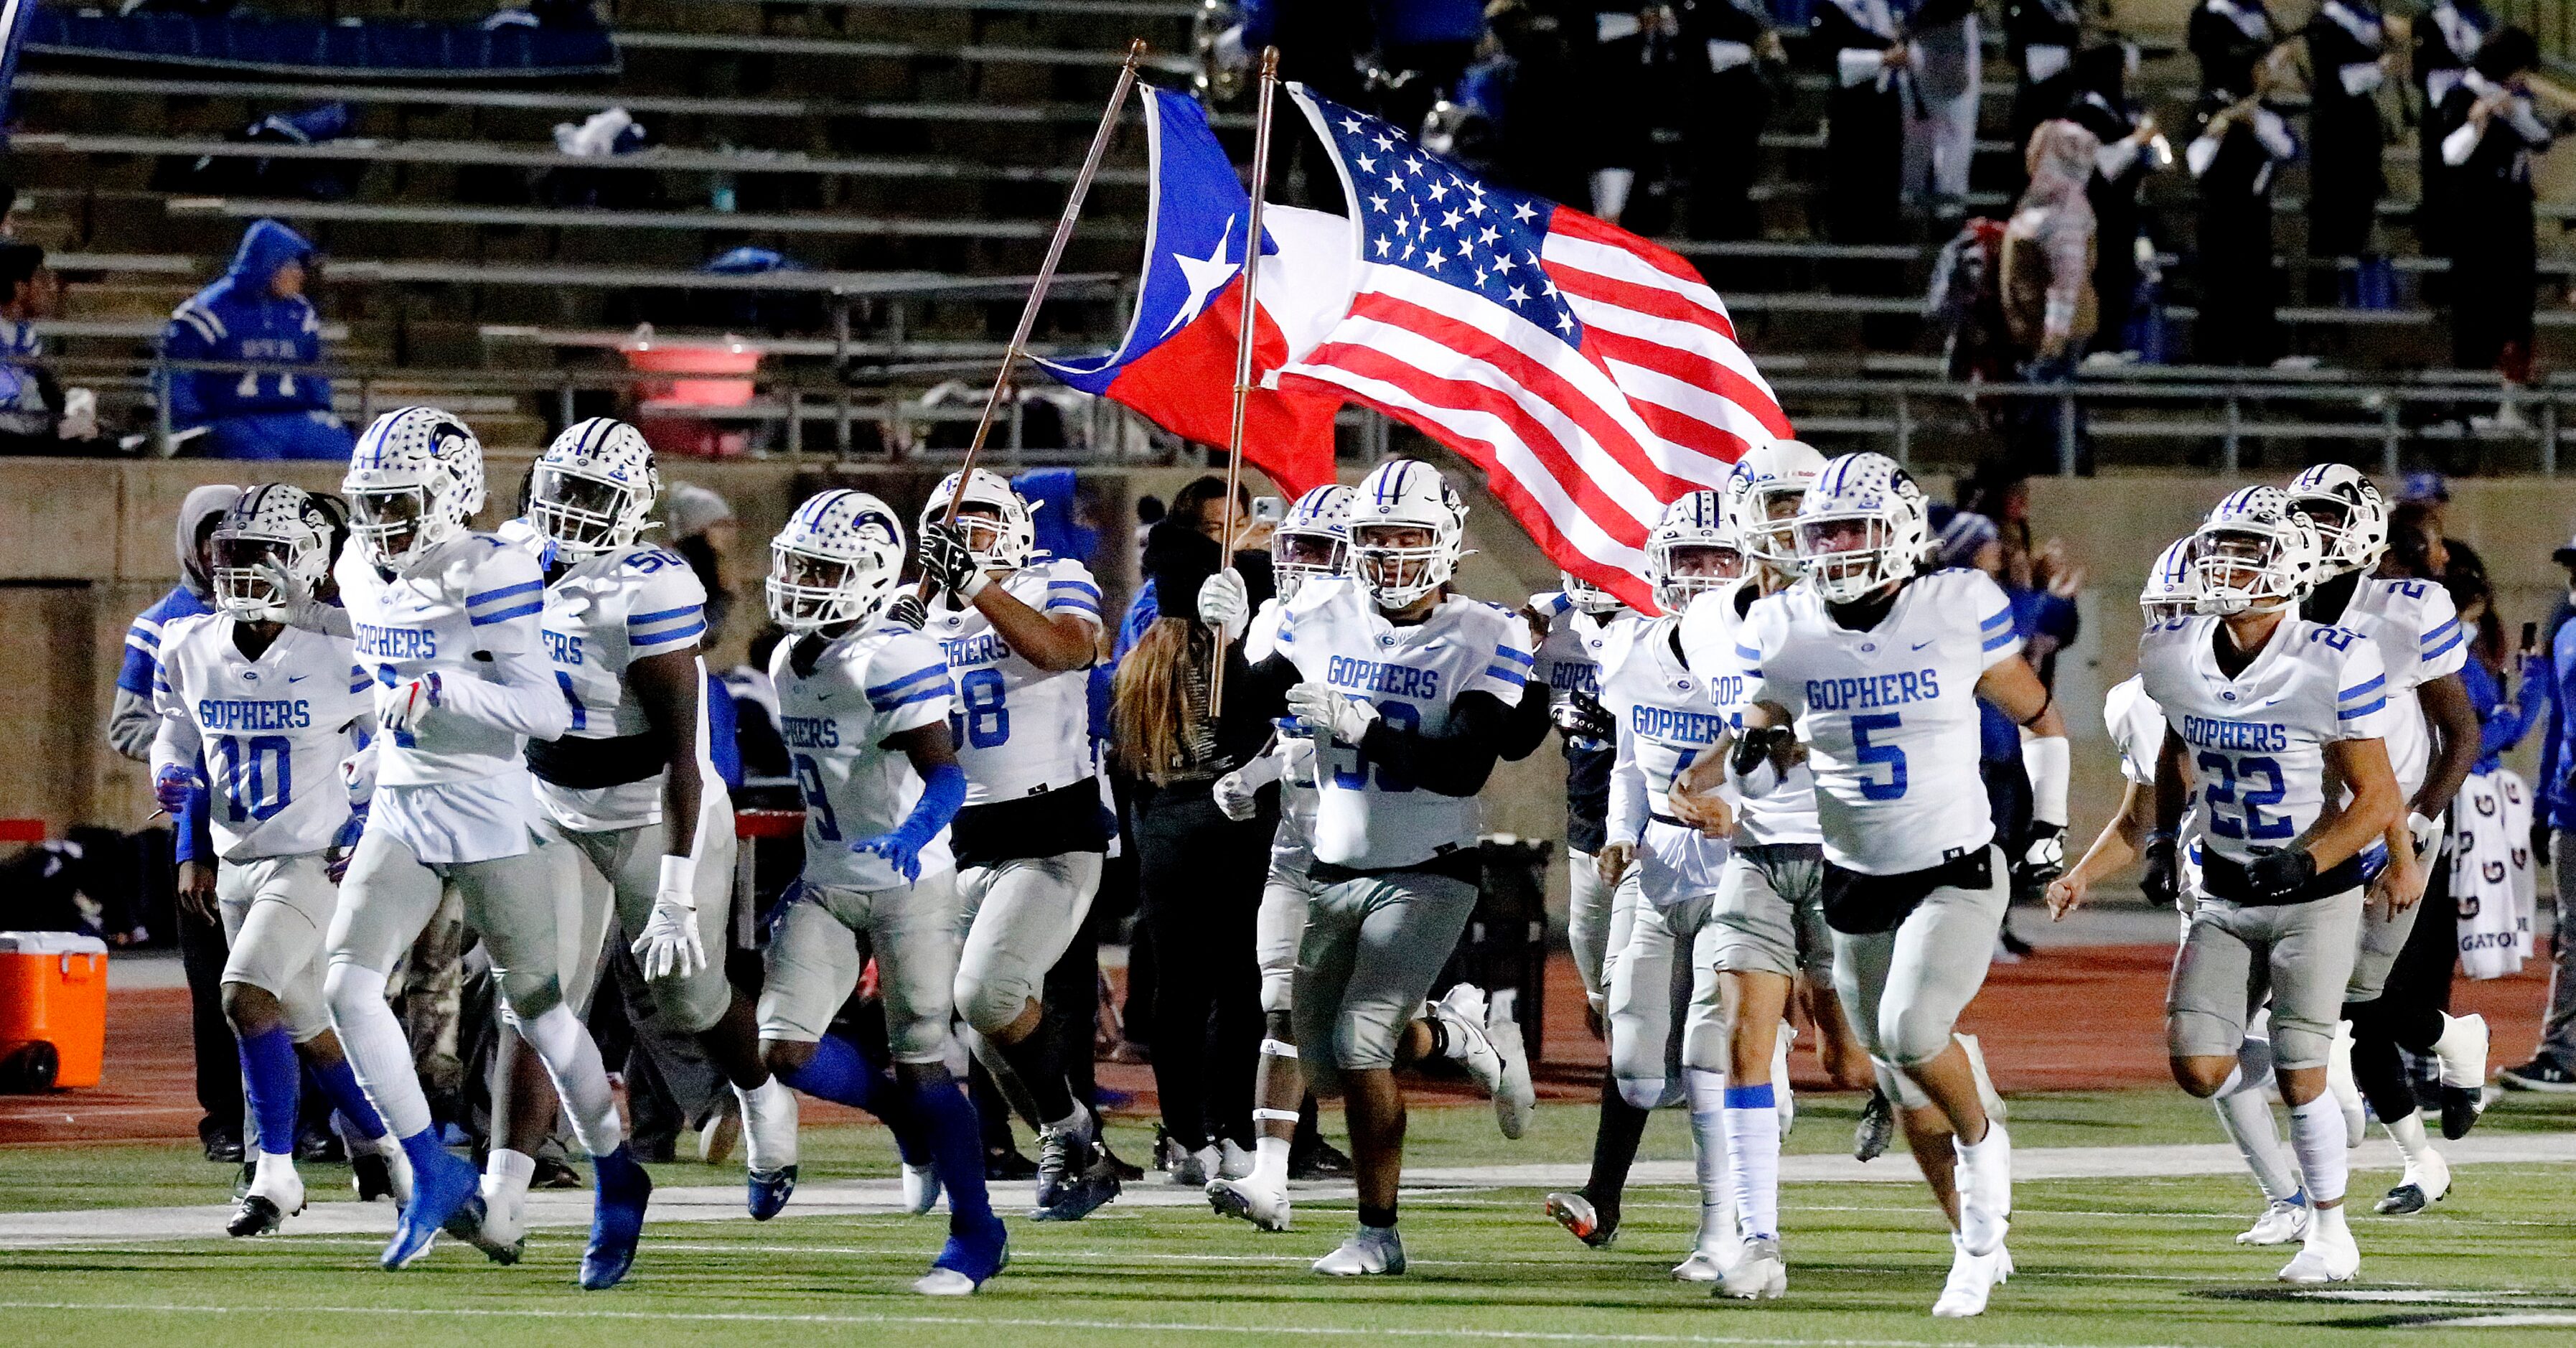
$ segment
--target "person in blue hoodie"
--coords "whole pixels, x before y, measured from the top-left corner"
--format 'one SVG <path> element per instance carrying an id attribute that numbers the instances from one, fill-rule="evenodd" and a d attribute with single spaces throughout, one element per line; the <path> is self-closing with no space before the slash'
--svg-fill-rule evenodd
<path id="1" fill-rule="evenodd" d="M 318 365 L 322 358 L 320 319 L 305 293 L 315 249 L 302 237 L 278 220 L 262 219 L 251 223 L 226 274 L 177 307 L 163 332 L 162 353 L 172 362 L 253 362 L 270 365 Z M 174 431 L 204 429 L 208 456 L 244 459 L 347 459 L 355 439 L 333 413 L 330 382 L 316 374 L 265 368 L 257 371 L 173 370 L 167 378 L 168 417 Z"/>

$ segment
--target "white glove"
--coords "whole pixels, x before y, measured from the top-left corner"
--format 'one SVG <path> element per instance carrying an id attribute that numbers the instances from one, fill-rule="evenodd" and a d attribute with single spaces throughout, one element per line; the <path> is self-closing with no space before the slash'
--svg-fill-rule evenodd
<path id="1" fill-rule="evenodd" d="M 2443 832 L 2439 823 L 2419 812 L 2410 812 L 2407 823 L 2417 857 L 2428 860 L 2437 854 Z"/>
<path id="2" fill-rule="evenodd" d="M 1337 741 L 1358 746 L 1368 728 L 1379 719 L 1375 707 L 1366 701 L 1348 696 L 1324 683 L 1304 682 L 1294 686 L 1286 696 L 1287 709 L 1292 716 L 1313 730 L 1331 734 Z"/>
<path id="3" fill-rule="evenodd" d="M 1200 586 L 1196 599 L 1199 615 L 1204 622 L 1218 630 L 1224 639 L 1230 640 L 1242 630 L 1249 611 L 1248 596 L 1242 576 L 1231 567 L 1214 574 Z"/>
<path id="4" fill-rule="evenodd" d="M 352 621 L 345 610 L 319 601 L 302 582 L 271 562 L 263 560 L 254 564 L 253 571 L 271 585 L 280 597 L 285 614 L 283 621 L 290 626 L 325 634 L 349 637 L 355 635 Z"/>
<path id="5" fill-rule="evenodd" d="M 64 391 L 64 410 L 57 424 L 56 437 L 66 440 L 84 440 L 96 438 L 99 434 L 96 391 L 88 388 L 74 387 Z"/>
<path id="6" fill-rule="evenodd" d="M 362 805 L 370 800 L 376 783 L 378 750 L 381 739 L 370 739 L 367 745 L 341 760 L 340 773 L 351 805 Z"/>
<path id="7" fill-rule="evenodd" d="M 1256 795 L 1261 788 L 1279 780 L 1286 766 L 1285 760 L 1277 753 L 1262 755 L 1243 768 L 1224 775 L 1214 785 L 1213 794 L 1220 811 L 1230 820 L 1240 823 L 1251 819 L 1256 815 Z"/>
<path id="8" fill-rule="evenodd" d="M 399 681 L 390 687 L 379 686 L 376 690 L 376 719 L 381 733 L 396 736 L 416 732 L 420 723 L 440 701 L 441 681 L 436 670 L 423 675 Z"/>
<path id="9" fill-rule="evenodd" d="M 692 858 L 666 855 L 661 858 L 661 873 L 653 910 L 643 931 L 630 947 L 646 979 L 655 981 L 693 976 L 708 966 L 708 959 L 698 932 L 696 906 L 691 882 Z"/>

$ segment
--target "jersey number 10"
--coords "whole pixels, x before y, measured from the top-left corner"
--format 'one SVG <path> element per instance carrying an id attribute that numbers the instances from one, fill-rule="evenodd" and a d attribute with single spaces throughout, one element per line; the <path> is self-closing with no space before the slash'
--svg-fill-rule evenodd
<path id="1" fill-rule="evenodd" d="M 211 766 L 228 805 L 227 821 L 235 824 L 271 819 L 291 802 L 291 743 L 285 736 L 258 736 L 245 739 L 225 737 L 214 740 Z"/>

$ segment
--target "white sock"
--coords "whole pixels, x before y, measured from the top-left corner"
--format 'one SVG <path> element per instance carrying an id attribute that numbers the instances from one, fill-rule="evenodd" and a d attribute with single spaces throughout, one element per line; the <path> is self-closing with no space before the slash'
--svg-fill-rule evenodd
<path id="1" fill-rule="evenodd" d="M 250 1191 L 266 1196 L 289 1192 L 297 1183 L 297 1176 L 291 1153 L 271 1153 L 264 1150 L 254 1151 L 255 1172 Z"/>
<path id="2" fill-rule="evenodd" d="M 559 1003 L 531 1022 L 519 1022 L 524 1037 L 534 1046 L 565 1107 L 566 1116 L 578 1144 L 593 1158 L 611 1153 L 623 1142 L 623 1126 L 599 1051 L 587 1029 L 567 1005 Z"/>
<path id="3" fill-rule="evenodd" d="M 2305 1241 L 2313 1241 L 2323 1238 L 2339 1238 L 2346 1241 L 2350 1240 L 2344 1205 L 2340 1204 L 2333 1207 L 2316 1209 L 2312 1214 Z"/>
<path id="4" fill-rule="evenodd" d="M 2345 1196 L 2348 1168 L 2346 1128 L 2339 1105 L 2329 1092 L 2290 1110 L 2290 1139 L 2312 1206 L 2337 1202 Z"/>
<path id="5" fill-rule="evenodd" d="M 523 1201 L 532 1183 L 536 1162 L 532 1156 L 505 1148 L 495 1147 L 487 1155 L 485 1171 L 486 1198 L 501 1197 L 514 1205 Z"/>
<path id="6" fill-rule="evenodd" d="M 1728 1232 L 1735 1215 L 1737 1201 L 1728 1145 L 1727 1112 L 1724 1108 L 1725 1074 L 1713 1070 L 1684 1067 L 1683 1079 L 1689 1106 L 1696 1169 L 1701 1199 L 1700 1234 L 1703 1246 Z"/>
<path id="7" fill-rule="evenodd" d="M 2281 1145 L 2269 1100 L 2272 1079 L 2267 1052 L 2262 1059 L 2260 1076 L 2250 1079 L 2242 1062 L 2212 1099 L 2222 1130 L 2236 1146 L 2267 1202 L 2287 1201 L 2299 1191 L 2289 1157 Z"/>
<path id="8" fill-rule="evenodd" d="M 1746 1239 L 1777 1237 L 1778 1232 L 1778 1181 L 1781 1140 L 1779 1111 L 1773 1107 L 1728 1107 L 1724 1111 L 1728 1151 L 1732 1166 L 1741 1228 Z"/>
<path id="9" fill-rule="evenodd" d="M 333 963 L 326 976 L 327 1007 L 353 1072 L 393 1138 L 410 1138 L 430 1129 L 433 1120 L 415 1072 L 410 1041 L 385 999 L 386 975 L 353 964 Z"/>
<path id="10" fill-rule="evenodd" d="M 2409 1166 L 2417 1165 L 2431 1149 L 2424 1125 L 2419 1115 L 2410 1112 L 2397 1121 L 2381 1121 Z"/>
<path id="11" fill-rule="evenodd" d="M 1249 1182 L 1273 1189 L 1281 1188 L 1287 1182 L 1292 1139 L 1267 1136 L 1256 1138 L 1254 1167 Z"/>

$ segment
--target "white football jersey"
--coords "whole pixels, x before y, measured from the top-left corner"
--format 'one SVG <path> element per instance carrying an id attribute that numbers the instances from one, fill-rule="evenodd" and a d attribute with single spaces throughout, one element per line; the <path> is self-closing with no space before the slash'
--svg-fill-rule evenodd
<path id="1" fill-rule="evenodd" d="M 1749 579 L 1733 589 L 1701 596 L 1692 602 L 1681 620 L 1680 641 L 1689 668 L 1703 683 L 1726 716 L 1730 730 L 1741 730 L 1744 709 L 1751 703 L 1757 680 L 1753 663 L 1742 656 L 1738 636 L 1747 610 L 1759 592 Z M 1737 841 L 1743 845 L 1814 844 L 1821 842 L 1813 775 L 1802 757 L 1785 773 L 1756 772 L 1769 786 L 1757 794 L 1743 795 L 1744 779 L 1729 773 L 1739 793 Z"/>
<path id="2" fill-rule="evenodd" d="M 1482 690 L 1509 707 L 1516 706 L 1533 667 L 1526 624 L 1515 612 L 1453 594 L 1417 624 L 1398 626 L 1385 619 L 1355 584 L 1346 579 L 1308 581 L 1290 604 L 1278 638 L 1278 653 L 1292 661 L 1305 681 L 1320 682 L 1372 703 L 1391 726 L 1439 732 L 1459 695 Z M 1483 821 L 1479 800 L 1431 793 L 1369 761 L 1356 745 L 1318 740 L 1317 774 L 1322 782 L 1314 833 L 1316 860 L 1361 870 L 1415 866 L 1455 847 L 1472 846 Z"/>
<path id="3" fill-rule="evenodd" d="M 2144 691 L 2142 677 L 2135 674 L 2106 692 L 2103 713 L 2107 733 L 2119 755 L 2123 779 L 2144 786 L 2152 786 L 2166 726 L 2163 709 Z"/>
<path id="4" fill-rule="evenodd" d="M 1707 839 L 1673 815 L 1668 794 L 1684 770 L 1715 749 L 1727 726 L 1727 713 L 1685 664 L 1677 648 L 1678 618 L 1664 617 L 1645 621 L 1603 670 L 1600 700 L 1615 721 L 1617 742 L 1611 782 L 1608 827 L 1612 840 L 1639 842 L 1663 864 L 1649 870 L 1643 894 L 1659 907 L 1714 891 L 1730 849 L 1724 841 Z M 1741 803 L 1731 788 L 1721 792 L 1731 806 Z M 1648 828 L 1649 821 L 1670 827 Z"/>
<path id="5" fill-rule="evenodd" d="M 354 624 L 355 661 L 383 687 L 435 670 L 446 680 L 488 678 L 488 655 L 536 653 L 544 587 L 538 561 L 530 552 L 487 533 L 466 533 L 434 549 L 407 573 L 387 579 L 353 547 L 344 550 L 335 569 L 342 601 Z M 433 714 L 423 717 L 419 730 L 389 737 L 378 751 L 378 784 L 398 786 L 467 782 L 524 770 L 520 754 L 523 737 L 463 716 Z"/>
<path id="6" fill-rule="evenodd" d="M 781 733 L 806 809 L 804 879 L 809 883 L 866 890 L 886 889 L 905 883 L 884 857 L 851 852 L 849 844 L 891 831 L 905 820 L 924 790 L 906 752 L 883 746 L 888 737 L 948 719 L 955 693 L 937 642 L 900 625 L 888 624 L 842 636 L 821 653 L 810 676 L 798 675 L 791 659 L 796 640 L 782 641 L 772 656 L 771 673 L 779 695 Z M 946 829 L 920 852 L 921 875 L 933 875 L 954 868 Z"/>
<path id="7" fill-rule="evenodd" d="M 1272 867 L 1284 873 L 1302 874 L 1313 857 L 1313 829 L 1319 794 L 1312 771 L 1313 757 L 1303 757 L 1303 770 L 1292 764 L 1279 783 L 1280 816 L 1271 848 Z M 1257 664 L 1277 652 L 1277 640 L 1287 610 L 1283 601 L 1275 597 L 1265 600 L 1247 624 L 1242 646 L 1247 663 Z"/>
<path id="8" fill-rule="evenodd" d="M 2332 619 L 2335 624 L 2361 633 L 2377 644 L 2387 672 L 2391 718 L 2384 738 L 2401 792 L 2411 798 L 2430 770 L 2431 739 L 2417 690 L 2424 683 L 2459 670 L 2467 658 L 2466 636 L 2445 586 L 2422 580 L 2364 577 L 2343 612 Z"/>
<path id="9" fill-rule="evenodd" d="M 1739 657 L 1751 664 L 1752 698 L 1788 709 L 1808 750 L 1824 853 L 1832 864 L 1864 874 L 1889 875 L 1928 869 L 1989 846 L 1994 828 L 1979 768 L 1980 714 L 1975 687 L 1985 671 L 2019 653 L 2009 600 L 1983 572 L 1953 568 L 1921 576 L 1904 585 L 1886 616 L 1866 632 L 1849 630 L 1834 621 L 1821 597 L 1807 584 L 1755 601 L 1738 633 Z"/>
<path id="10" fill-rule="evenodd" d="M 647 733 L 651 724 L 625 678 L 631 661 L 695 646 L 704 634 L 706 590 L 684 558 L 656 544 L 633 544 L 581 560 L 545 590 L 541 634 L 548 661 L 572 711 L 571 726 L 556 743 L 559 752 L 579 753 L 576 741 L 615 739 Z M 559 825 L 581 831 L 638 827 L 661 819 L 664 780 L 659 773 L 642 780 L 589 789 L 562 786 L 537 777 L 536 796 Z M 702 758 L 707 754 L 706 705 L 702 691 L 695 740 Z"/>
<path id="11" fill-rule="evenodd" d="M 954 682 L 957 753 L 969 780 L 968 806 L 1034 795 L 1080 782 L 1094 773 L 1089 735 L 1088 668 L 1047 672 L 1010 649 L 986 618 L 974 608 L 954 609 L 944 600 L 932 608 L 926 632 L 942 644 Z M 1101 624 L 1099 592 L 1086 568 L 1073 560 L 1042 558 L 994 584 L 1048 617 L 1071 612 L 1097 628 Z"/>
<path id="12" fill-rule="evenodd" d="M 2189 832 L 2198 845 L 2239 863 L 2288 845 L 2315 822 L 2324 804 L 2326 743 L 2384 737 L 2396 712 L 2378 645 L 2352 630 L 2286 616 L 2262 651 L 2232 679 L 2219 670 L 2212 642 L 2221 618 L 2191 617 L 2152 627 L 2142 637 L 2139 662 L 2144 693 L 2162 707 L 2167 724 L 2184 741 L 2198 789 Z"/>
<path id="13" fill-rule="evenodd" d="M 207 817 L 219 857 L 229 861 L 311 854 L 325 850 L 352 812 L 338 763 L 354 749 L 351 723 L 373 715 L 372 679 L 352 662 L 349 641 L 327 634 L 285 627 L 256 661 L 243 655 L 233 640 L 237 620 L 221 612 L 179 618 L 165 625 L 154 681 L 155 710 L 194 731 L 209 789 Z"/>

